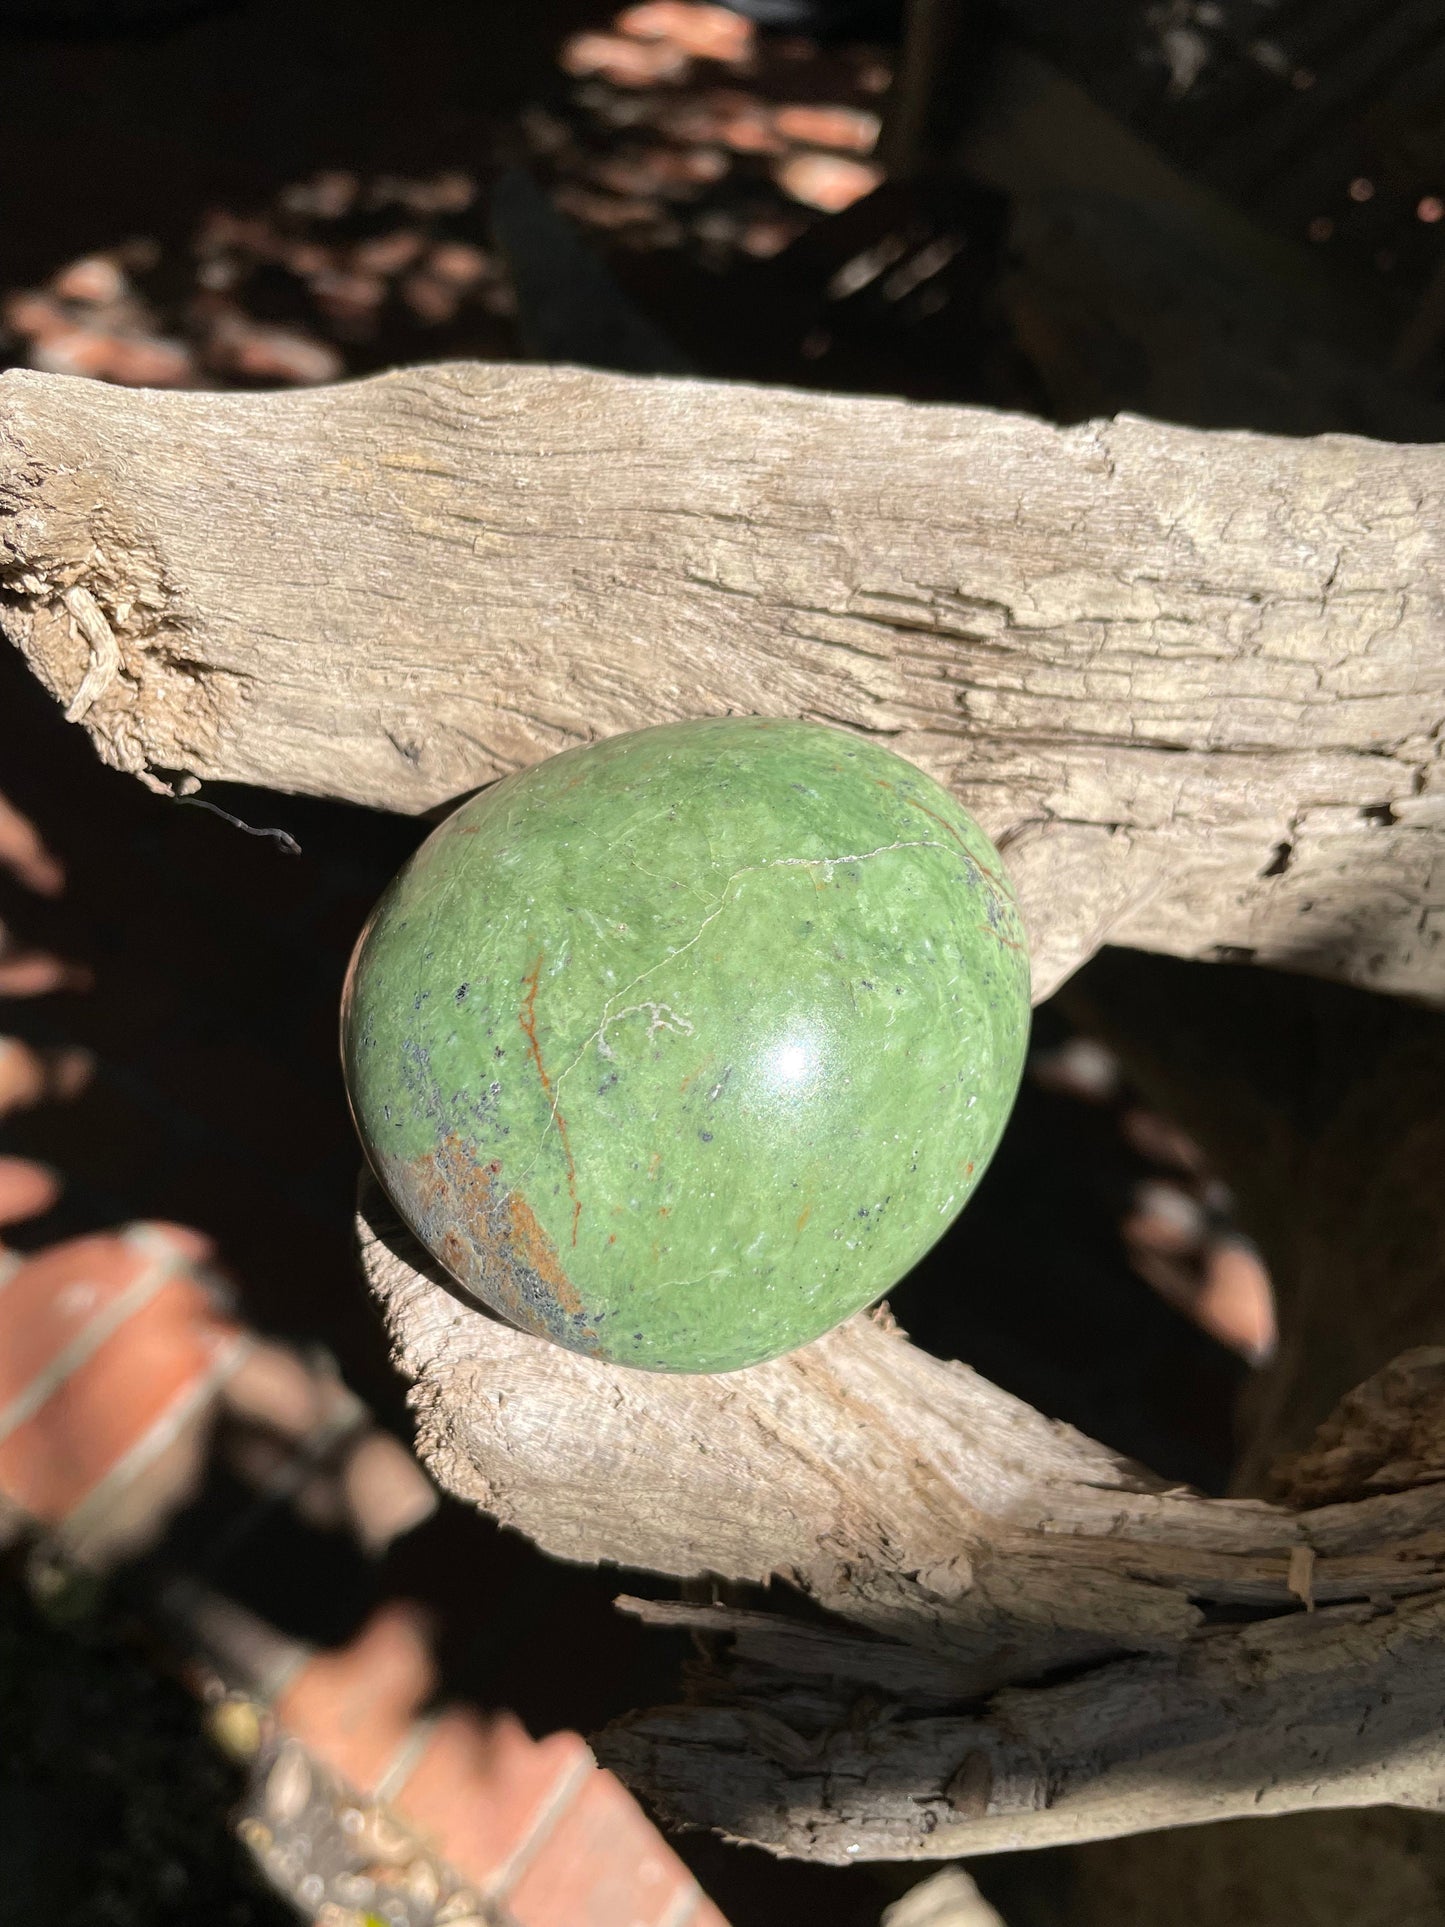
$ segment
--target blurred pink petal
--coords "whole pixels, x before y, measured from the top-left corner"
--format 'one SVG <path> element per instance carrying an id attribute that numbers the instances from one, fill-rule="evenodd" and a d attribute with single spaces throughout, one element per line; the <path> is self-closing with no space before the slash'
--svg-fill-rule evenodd
<path id="1" fill-rule="evenodd" d="M 1206 1262 L 1204 1278 L 1193 1312 L 1198 1322 L 1222 1342 L 1257 1365 L 1266 1361 L 1274 1354 L 1278 1338 L 1274 1295 L 1268 1271 L 1255 1249 L 1243 1240 L 1225 1239 L 1214 1245 Z"/>
<path id="2" fill-rule="evenodd" d="M 64 872 L 58 860 L 51 854 L 33 824 L 0 794 L 0 866 L 6 869 L 21 883 L 36 893 L 50 897 L 58 895 L 64 887 Z"/>
<path id="3" fill-rule="evenodd" d="M 38 1216 L 49 1209 L 59 1198 L 63 1187 L 59 1174 L 47 1166 L 20 1158 L 0 1157 L 0 1225 L 14 1224 Z"/>
<path id="4" fill-rule="evenodd" d="M 619 86 L 640 88 L 684 76 L 691 66 L 686 52 L 666 40 L 643 41 L 595 32 L 582 32 L 565 41 L 559 57 L 563 70 L 576 77 L 596 75 Z"/>
<path id="5" fill-rule="evenodd" d="M 705 4 L 687 4 L 685 0 L 650 0 L 645 4 L 629 7 L 615 17 L 614 26 L 623 34 L 640 40 L 667 42 L 696 58 L 734 64 L 747 60 L 754 50 L 756 31 L 753 21 L 724 7 Z"/>
<path id="6" fill-rule="evenodd" d="M 823 154 L 798 154 L 778 163 L 774 169 L 774 177 L 785 193 L 802 204 L 826 213 L 839 213 L 877 189 L 885 178 L 880 168 L 859 161 Z"/>
<path id="7" fill-rule="evenodd" d="M 88 256 L 70 263 L 51 278 L 50 291 L 63 300 L 95 305 L 109 305 L 121 301 L 129 292 L 129 284 L 126 276 L 115 262 L 104 256 Z"/>
<path id="8" fill-rule="evenodd" d="M 780 107 L 774 111 L 773 123 L 779 133 L 789 140 L 817 147 L 838 149 L 859 154 L 870 153 L 877 142 L 881 124 L 878 116 L 872 112 L 840 106 L 802 104 Z"/>

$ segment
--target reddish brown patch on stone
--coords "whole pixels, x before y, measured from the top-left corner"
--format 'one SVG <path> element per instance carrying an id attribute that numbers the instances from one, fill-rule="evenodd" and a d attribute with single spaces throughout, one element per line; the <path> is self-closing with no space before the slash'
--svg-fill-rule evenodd
<path id="1" fill-rule="evenodd" d="M 584 1318 L 583 1301 L 562 1266 L 557 1249 L 520 1192 L 500 1192 L 494 1181 L 502 1169 L 499 1159 L 480 1164 L 465 1141 L 453 1132 L 431 1153 L 405 1167 L 424 1240 L 456 1276 L 522 1329 L 559 1337 L 547 1315 L 551 1300 L 559 1315 L 555 1323 L 568 1322 L 568 1342 L 595 1340 L 595 1329 L 572 1322 Z"/>
<path id="2" fill-rule="evenodd" d="M 813 1206 L 811 1202 L 804 1206 L 796 1221 L 795 1230 L 800 1234 L 804 1229 L 812 1214 Z"/>
<path id="3" fill-rule="evenodd" d="M 666 1217 L 670 1215 L 670 1207 L 663 1206 L 658 1208 L 657 1215 L 661 1217 Z"/>
<path id="4" fill-rule="evenodd" d="M 562 1268 L 556 1249 L 523 1196 L 518 1191 L 508 1195 L 507 1208 L 512 1234 L 523 1261 L 552 1292 L 562 1310 L 572 1317 L 583 1317 L 584 1309 L 580 1296 Z"/>
<path id="5" fill-rule="evenodd" d="M 994 926 L 990 922 L 982 921 L 976 926 L 981 930 L 994 937 L 1001 945 L 1017 952 L 1024 952 L 1026 948 L 1024 944 L 1005 936 Z"/>
<path id="6" fill-rule="evenodd" d="M 520 1021 L 544 1091 L 550 1103 L 566 1165 L 566 1178 L 572 1205 L 571 1245 L 576 1248 L 581 1205 L 577 1190 L 575 1165 L 571 1151 L 566 1121 L 557 1104 L 551 1081 L 546 1071 L 537 1037 L 535 1007 L 544 953 L 540 951 L 529 975 L 523 980 L 527 994 L 520 1013 Z"/>
<path id="7" fill-rule="evenodd" d="M 966 847 L 956 827 L 913 797 L 904 798 L 909 806 L 918 810 L 940 826 L 961 847 Z"/>
<path id="8" fill-rule="evenodd" d="M 964 851 L 970 863 L 997 886 L 1002 887 L 1002 879 L 970 850 L 956 827 L 914 798 L 910 797 L 904 799 L 912 807 L 916 808 L 940 826 Z"/>

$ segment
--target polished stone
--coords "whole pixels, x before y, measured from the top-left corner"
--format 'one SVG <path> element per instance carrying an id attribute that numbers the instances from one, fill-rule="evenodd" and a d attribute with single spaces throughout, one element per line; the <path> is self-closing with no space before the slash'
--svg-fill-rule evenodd
<path id="1" fill-rule="evenodd" d="M 520 1326 L 595 1357 L 663 1371 L 721 1372 L 772 1357 L 813 1338 L 892 1287 L 942 1234 L 974 1188 L 1006 1124 L 1021 1073 L 1029 1021 L 1028 968 L 1019 916 L 996 851 L 956 801 L 915 767 L 872 743 L 817 725 L 770 719 L 714 719 L 657 727 L 563 753 L 470 799 L 430 836 L 380 901 L 356 949 L 343 1006 L 343 1056 L 353 1111 L 370 1161 L 406 1221 L 464 1288 Z"/>

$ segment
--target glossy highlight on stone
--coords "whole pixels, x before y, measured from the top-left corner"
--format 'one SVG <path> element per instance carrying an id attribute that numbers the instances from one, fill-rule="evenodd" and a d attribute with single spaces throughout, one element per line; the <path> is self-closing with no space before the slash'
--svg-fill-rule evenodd
<path id="1" fill-rule="evenodd" d="M 433 832 L 382 897 L 357 944 L 343 1000 L 342 1055 L 353 1113 L 370 1162 L 404 1219 L 466 1291 L 523 1328 L 600 1359 L 661 1371 L 721 1372 L 763 1361 L 816 1337 L 893 1286 L 940 1236 L 967 1200 L 1002 1134 L 1021 1076 L 1029 1023 L 1028 968 L 1021 922 L 995 849 L 954 798 L 912 765 L 870 742 L 818 725 L 758 717 L 662 725 L 562 753 L 471 798 Z"/>

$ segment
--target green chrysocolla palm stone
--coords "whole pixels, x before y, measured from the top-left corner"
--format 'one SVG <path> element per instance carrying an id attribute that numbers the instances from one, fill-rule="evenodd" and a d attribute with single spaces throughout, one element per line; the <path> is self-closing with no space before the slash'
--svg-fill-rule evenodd
<path id="1" fill-rule="evenodd" d="M 716 719 L 656 727 L 563 753 L 472 798 L 436 829 L 383 895 L 356 948 L 343 1004 L 343 1059 L 353 1111 L 370 1162 L 411 1229 L 465 1289 L 520 1327 L 601 1359 L 657 1370 L 719 1372 L 759 1362 L 811 1340 L 891 1287 L 942 1234 L 974 1188 L 1003 1131 L 1020 1079 L 1029 1022 L 1028 968 L 1018 911 L 992 844 L 946 791 L 893 753 L 824 726 L 765 719 Z"/>

